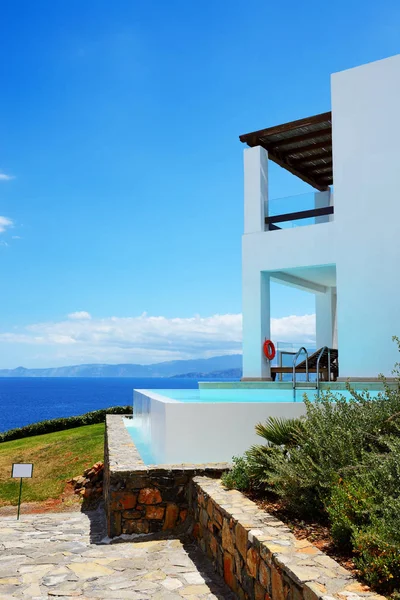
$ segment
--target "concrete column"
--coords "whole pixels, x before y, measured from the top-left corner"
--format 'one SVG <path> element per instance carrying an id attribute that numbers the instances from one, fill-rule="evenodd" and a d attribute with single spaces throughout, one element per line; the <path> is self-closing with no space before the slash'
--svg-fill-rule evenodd
<path id="1" fill-rule="evenodd" d="M 265 231 L 265 217 L 267 213 L 268 189 L 268 154 L 260 145 L 252 148 L 248 148 L 244 150 L 244 234 Z"/>
<path id="2" fill-rule="evenodd" d="M 337 335 L 335 331 L 336 327 L 336 288 L 330 287 L 326 293 L 322 293 L 316 294 L 316 343 L 317 349 L 327 345 L 330 348 L 337 348 Z"/>
<path id="3" fill-rule="evenodd" d="M 271 374 L 269 361 L 264 356 L 262 347 L 265 339 L 270 339 L 270 277 L 268 273 L 261 272 L 254 270 L 253 272 L 245 271 L 243 274 L 243 379 L 271 379 Z"/>

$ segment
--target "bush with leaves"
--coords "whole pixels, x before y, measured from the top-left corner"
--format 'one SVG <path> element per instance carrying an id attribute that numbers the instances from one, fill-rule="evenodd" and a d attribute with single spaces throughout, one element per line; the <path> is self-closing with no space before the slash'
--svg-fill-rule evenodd
<path id="1" fill-rule="evenodd" d="M 400 365 L 396 364 L 395 371 L 398 377 L 396 385 L 390 387 L 382 377 L 383 389 L 376 397 L 366 392 L 357 392 L 347 386 L 351 399 L 327 391 L 312 403 L 305 396 L 306 414 L 305 419 L 269 419 L 266 424 L 257 424 L 256 431 L 267 443 L 251 447 L 244 457 L 248 483 L 253 488 L 261 488 L 274 491 L 291 511 L 309 519 L 322 517 L 330 519 L 332 535 L 337 545 L 353 551 L 356 564 L 365 580 L 379 591 L 385 593 L 400 592 L 400 372 Z M 398 344 L 400 350 L 400 340 L 394 338 Z"/>
<path id="2" fill-rule="evenodd" d="M 351 398 L 347 399 L 341 395 L 336 396 L 329 392 L 312 402 L 305 398 L 306 410 L 306 417 L 302 422 L 302 431 L 297 435 L 297 445 L 286 446 L 274 457 L 270 466 L 272 474 L 270 482 L 277 494 L 281 496 L 290 508 L 306 515 L 317 514 L 324 510 L 326 500 L 330 495 L 332 487 L 340 478 L 346 479 L 354 468 L 358 467 L 369 453 L 379 453 L 387 451 L 386 438 L 400 436 L 400 391 L 386 390 L 374 398 L 366 392 L 361 394 L 351 391 Z"/>
<path id="3" fill-rule="evenodd" d="M 232 462 L 232 468 L 228 471 L 223 474 L 221 479 L 223 484 L 229 489 L 236 489 L 240 491 L 247 491 L 251 488 L 249 470 L 247 462 L 245 457 L 233 457 Z"/>
<path id="4" fill-rule="evenodd" d="M 222 480 L 225 486 L 231 489 L 235 488 L 241 491 L 258 490 L 266 490 L 270 489 L 270 481 L 272 475 L 270 465 L 273 456 L 280 453 L 280 448 L 277 446 L 292 446 L 296 437 L 301 430 L 301 421 L 298 419 L 285 419 L 270 417 L 265 424 L 258 424 L 255 431 L 266 440 L 266 444 L 253 445 L 249 450 L 245 452 L 243 457 L 233 457 L 233 465 L 231 470 L 223 475 Z"/>

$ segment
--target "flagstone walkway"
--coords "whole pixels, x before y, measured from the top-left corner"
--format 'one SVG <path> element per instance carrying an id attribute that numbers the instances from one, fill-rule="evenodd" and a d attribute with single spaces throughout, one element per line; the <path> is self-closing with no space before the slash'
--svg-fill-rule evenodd
<path id="1" fill-rule="evenodd" d="M 104 536 L 104 512 L 98 511 L 91 513 L 53 513 L 22 516 L 20 521 L 10 517 L 0 517 L 0 600 L 22 599 L 47 600 L 95 599 L 164 600 L 224 599 L 233 600 L 232 594 L 191 540 L 170 539 L 159 541 L 128 542 L 104 545 L 100 543 Z"/>

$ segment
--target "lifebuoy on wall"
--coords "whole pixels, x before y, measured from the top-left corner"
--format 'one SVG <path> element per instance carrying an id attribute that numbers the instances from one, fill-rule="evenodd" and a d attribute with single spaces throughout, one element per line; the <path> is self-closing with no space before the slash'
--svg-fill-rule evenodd
<path id="1" fill-rule="evenodd" d="M 276 352 L 275 346 L 271 340 L 265 340 L 264 344 L 263 345 L 263 350 L 264 354 L 268 360 L 272 360 L 275 358 Z"/>

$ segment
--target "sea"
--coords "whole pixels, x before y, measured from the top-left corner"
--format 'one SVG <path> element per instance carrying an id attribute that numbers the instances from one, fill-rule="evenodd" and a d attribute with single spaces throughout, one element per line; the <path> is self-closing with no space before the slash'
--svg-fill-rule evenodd
<path id="1" fill-rule="evenodd" d="M 133 389 L 198 389 L 198 380 L 185 378 L 88 378 L 30 378 L 0 378 L 0 432 L 19 427 L 43 420 L 79 415 L 91 411 L 112 406 L 133 405 Z"/>

